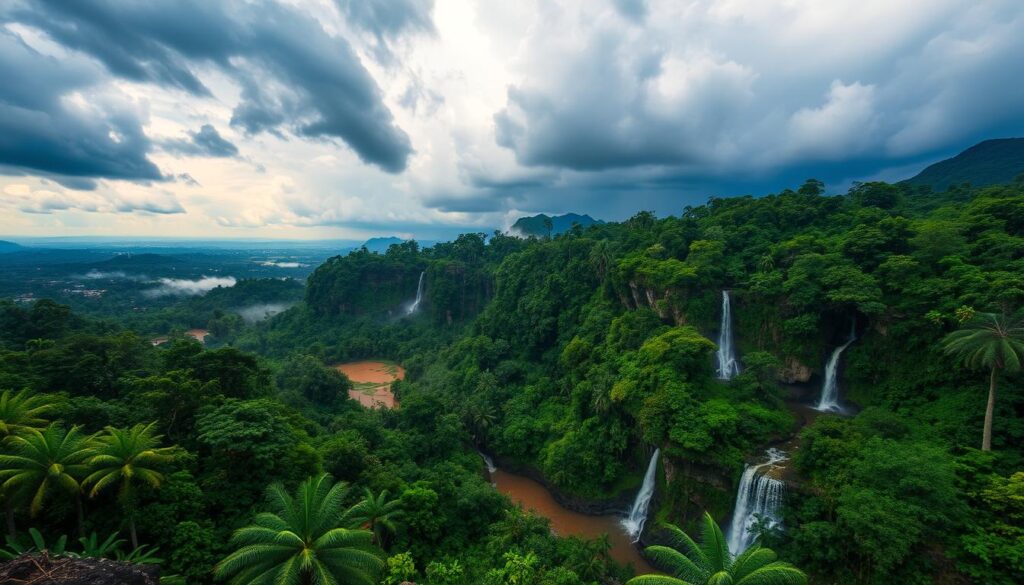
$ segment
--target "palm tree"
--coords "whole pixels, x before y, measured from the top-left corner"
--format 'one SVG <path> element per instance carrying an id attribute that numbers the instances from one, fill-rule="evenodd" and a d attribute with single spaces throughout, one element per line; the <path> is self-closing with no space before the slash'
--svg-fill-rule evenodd
<path id="1" fill-rule="evenodd" d="M 229 578 L 234 585 L 268 585 L 280 583 L 315 585 L 375 585 L 384 566 L 382 551 L 372 545 L 371 531 L 343 528 L 345 512 L 342 505 L 346 490 L 344 482 L 335 484 L 328 474 L 321 474 L 303 482 L 292 497 L 280 484 L 270 485 L 266 495 L 273 511 L 256 515 L 252 524 L 235 532 L 229 544 L 236 549 L 215 567 L 214 574 L 219 579 Z"/>
<path id="2" fill-rule="evenodd" d="M 664 527 L 669 536 L 672 546 L 652 546 L 645 549 L 646 556 L 670 575 L 647 575 L 636 577 L 627 582 L 627 585 L 802 585 L 807 583 L 806 575 L 791 564 L 777 560 L 777 555 L 771 550 L 755 544 L 734 558 L 729 552 L 726 539 L 720 528 L 710 515 L 705 512 L 702 529 L 702 541 L 699 546 L 689 535 L 671 524 Z"/>
<path id="3" fill-rule="evenodd" d="M 1020 371 L 1024 362 L 1024 325 L 1018 322 L 1010 322 L 1005 318 L 994 314 L 984 313 L 976 316 L 965 324 L 962 328 L 947 335 L 943 341 L 945 353 L 956 356 L 963 364 L 972 369 L 990 369 L 990 384 L 984 423 L 982 451 L 991 451 L 992 426 L 998 374 L 1000 370 L 1010 373 Z"/>
<path id="4" fill-rule="evenodd" d="M 10 390 L 6 390 L 0 393 L 0 439 L 26 431 L 28 429 L 38 429 L 46 427 L 47 421 L 41 417 L 54 406 L 46 397 L 32 394 L 26 389 L 16 393 Z"/>
<path id="5" fill-rule="evenodd" d="M 73 497 L 75 503 L 79 535 L 84 537 L 84 517 L 81 498 L 82 491 L 81 480 L 88 471 L 87 461 L 94 453 L 90 438 L 82 435 L 77 426 L 66 432 L 59 425 L 53 424 L 42 432 L 31 428 L 20 434 L 8 438 L 13 454 L 0 454 L 0 480 L 4 480 L 2 488 L 10 493 L 31 494 L 30 515 L 34 517 L 40 512 L 47 498 L 54 489 Z"/>
<path id="6" fill-rule="evenodd" d="M 25 431 L 31 428 L 45 428 L 46 422 L 41 416 L 54 406 L 43 396 L 33 395 L 26 389 L 16 393 L 11 390 L 4 390 L 0 395 L 0 440 Z M 13 538 L 16 532 L 14 520 L 14 511 L 11 501 L 12 495 L 5 492 L 0 494 L 3 498 L 8 534 Z"/>
<path id="7" fill-rule="evenodd" d="M 371 490 L 366 489 L 364 499 L 351 508 L 345 515 L 350 527 L 365 527 L 373 532 L 376 544 L 383 546 L 386 533 L 393 533 L 397 531 L 396 520 L 405 513 L 401 510 L 401 503 L 399 499 L 388 500 L 389 490 L 384 490 L 376 497 Z"/>
<path id="8" fill-rule="evenodd" d="M 133 498 L 135 485 L 140 481 L 156 489 L 162 484 L 164 477 L 156 468 L 172 459 L 169 448 L 158 448 L 160 437 L 152 434 L 153 423 L 147 425 L 138 424 L 129 429 L 106 428 L 106 433 L 97 439 L 96 453 L 89 461 L 92 472 L 82 483 L 91 486 L 90 497 L 94 497 L 109 486 L 119 484 L 118 498 L 126 514 L 129 524 L 130 536 L 133 549 L 139 547 L 134 516 L 134 502 Z"/>

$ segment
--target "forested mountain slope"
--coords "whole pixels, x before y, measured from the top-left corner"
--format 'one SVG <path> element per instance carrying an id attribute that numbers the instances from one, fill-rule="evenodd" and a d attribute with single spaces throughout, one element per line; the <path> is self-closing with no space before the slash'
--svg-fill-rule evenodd
<path id="1" fill-rule="evenodd" d="M 980 187 L 1012 182 L 1024 173 L 1024 138 L 989 139 L 971 147 L 956 156 L 931 165 L 905 182 L 918 186 L 928 186 L 937 191 L 945 191 L 953 186 L 965 184 Z"/>

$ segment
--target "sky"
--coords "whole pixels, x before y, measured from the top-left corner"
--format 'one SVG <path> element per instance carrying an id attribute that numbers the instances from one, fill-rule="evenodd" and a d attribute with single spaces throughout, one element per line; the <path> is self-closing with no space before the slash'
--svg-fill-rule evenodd
<path id="1" fill-rule="evenodd" d="M 898 180 L 983 139 L 1024 135 L 1024 4 L 1018 0 L 517 0 L 513 3 L 483 0 L 0 0 L 0 231 L 2 235 L 321 239 L 393 235 L 429 239 L 506 227 L 523 214 L 575 212 L 615 221 L 645 209 L 673 215 L 712 196 L 771 193 L 817 177 L 838 194 L 856 180 Z"/>

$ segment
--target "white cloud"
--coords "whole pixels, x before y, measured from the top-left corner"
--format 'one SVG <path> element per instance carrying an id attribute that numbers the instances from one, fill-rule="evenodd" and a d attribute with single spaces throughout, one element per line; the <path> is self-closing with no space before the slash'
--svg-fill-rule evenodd
<path id="1" fill-rule="evenodd" d="M 234 277 L 209 277 L 205 276 L 196 280 L 161 278 L 157 281 L 160 285 L 155 288 L 146 290 L 142 293 L 149 298 L 158 298 L 168 296 L 201 296 L 218 287 L 233 287 L 237 282 Z"/>

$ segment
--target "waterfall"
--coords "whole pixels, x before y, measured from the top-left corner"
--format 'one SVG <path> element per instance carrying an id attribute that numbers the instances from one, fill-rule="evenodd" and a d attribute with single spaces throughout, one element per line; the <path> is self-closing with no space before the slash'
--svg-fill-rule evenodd
<path id="1" fill-rule="evenodd" d="M 498 470 L 492 458 L 487 455 L 481 451 L 478 451 L 478 453 L 484 462 L 489 473 L 494 473 Z"/>
<path id="2" fill-rule="evenodd" d="M 740 368 L 734 352 L 733 344 L 732 321 L 729 291 L 722 290 L 721 321 L 718 343 L 717 359 L 718 363 L 717 371 L 719 379 L 728 380 L 739 374 Z"/>
<path id="3" fill-rule="evenodd" d="M 660 449 L 655 449 L 646 471 L 642 485 L 638 493 L 628 516 L 621 521 L 622 525 L 633 539 L 633 542 L 637 542 L 641 536 L 648 512 L 649 505 L 655 491 L 657 466 Z"/>
<path id="4" fill-rule="evenodd" d="M 756 536 L 750 531 L 759 519 L 767 520 L 770 526 L 776 526 L 780 520 L 779 513 L 784 495 L 784 483 L 763 473 L 764 470 L 786 459 L 786 454 L 776 449 L 769 449 L 767 453 L 767 462 L 755 465 L 747 465 L 742 475 L 737 494 L 736 502 L 728 537 L 729 550 L 735 555 L 740 554 L 752 544 Z"/>
<path id="5" fill-rule="evenodd" d="M 841 355 L 846 348 L 856 340 L 855 333 L 855 321 L 851 323 L 851 329 L 849 337 L 845 343 L 834 350 L 826 365 L 823 384 L 820 399 L 818 404 L 815 408 L 820 411 L 840 411 L 841 408 L 838 402 L 838 380 L 837 382 L 839 360 Z"/>
<path id="6" fill-rule="evenodd" d="M 420 303 L 422 299 L 424 282 L 425 271 L 422 271 L 419 277 L 415 299 L 411 305 L 407 309 L 407 315 L 411 315 L 416 312 Z"/>

